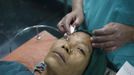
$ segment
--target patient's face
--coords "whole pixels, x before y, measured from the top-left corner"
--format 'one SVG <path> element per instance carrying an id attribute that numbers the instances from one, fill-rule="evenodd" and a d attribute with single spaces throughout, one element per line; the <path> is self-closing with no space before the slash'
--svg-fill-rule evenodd
<path id="1" fill-rule="evenodd" d="M 89 61 L 90 56 L 92 51 L 90 39 L 90 36 L 89 35 L 82 32 L 76 32 L 69 36 L 69 37 L 68 41 L 63 38 L 60 39 L 55 42 L 52 47 L 50 51 L 46 57 L 45 60 L 46 64 L 47 62 L 48 68 L 48 69 L 54 73 L 56 74 L 54 75 L 82 75 L 82 74 L 86 67 Z"/>

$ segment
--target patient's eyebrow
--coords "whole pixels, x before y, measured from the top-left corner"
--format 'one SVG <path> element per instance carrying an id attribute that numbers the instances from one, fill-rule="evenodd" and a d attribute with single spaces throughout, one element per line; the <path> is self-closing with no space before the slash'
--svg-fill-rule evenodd
<path id="1" fill-rule="evenodd" d="M 87 52 L 91 53 L 92 49 L 92 47 L 90 43 L 88 44 L 90 45 L 87 45 L 83 42 L 79 42 L 77 43 L 85 47 Z"/>
<path id="2" fill-rule="evenodd" d="M 79 47 L 78 48 L 85 57 L 86 53 L 84 49 Z"/>
<path id="3" fill-rule="evenodd" d="M 82 42 L 78 42 L 78 45 L 83 48 L 81 49 L 84 49 L 84 51 L 89 52 L 90 52 L 89 49 L 89 48 L 86 44 Z"/>

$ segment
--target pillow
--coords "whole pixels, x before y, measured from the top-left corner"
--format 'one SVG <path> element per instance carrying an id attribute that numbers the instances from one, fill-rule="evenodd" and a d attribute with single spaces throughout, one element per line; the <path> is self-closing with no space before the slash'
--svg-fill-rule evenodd
<path id="1" fill-rule="evenodd" d="M 49 50 L 49 49 L 53 43 L 53 42 L 57 40 L 57 38 L 52 35 L 48 32 L 46 31 L 44 31 L 39 34 L 41 38 L 39 39 L 37 39 L 37 36 L 33 37 L 33 38 L 26 42 L 11 53 L 2 59 L 2 60 L 7 61 L 16 61 L 24 65 L 30 69 L 31 71 L 33 70 L 35 65 L 41 61 L 43 61 Z"/>

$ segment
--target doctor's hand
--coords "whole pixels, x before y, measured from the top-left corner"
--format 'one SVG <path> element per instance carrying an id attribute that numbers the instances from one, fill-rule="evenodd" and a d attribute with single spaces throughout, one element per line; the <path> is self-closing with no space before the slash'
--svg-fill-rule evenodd
<path id="1" fill-rule="evenodd" d="M 71 24 L 72 25 L 77 27 L 83 22 L 84 16 L 83 15 L 83 11 L 81 10 L 73 10 L 73 11 L 69 13 L 64 17 L 62 18 L 60 22 L 59 22 L 57 26 L 58 26 L 59 30 L 64 33 L 66 32 L 70 32 L 69 28 Z"/>
<path id="2" fill-rule="evenodd" d="M 97 48 L 101 48 L 107 51 L 112 51 L 118 48 L 124 44 L 128 42 L 129 42 L 133 41 L 134 33 L 134 27 L 129 26 L 118 23 L 110 23 L 108 24 L 102 28 L 100 29 L 94 30 L 93 32 L 94 36 L 92 38 L 92 46 Z"/>

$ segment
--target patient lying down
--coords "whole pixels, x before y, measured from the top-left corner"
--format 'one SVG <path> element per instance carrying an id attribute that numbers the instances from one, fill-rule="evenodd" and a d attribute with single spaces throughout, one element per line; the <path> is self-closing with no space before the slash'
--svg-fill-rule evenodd
<path id="1" fill-rule="evenodd" d="M 92 49 L 90 39 L 90 35 L 86 34 L 88 33 L 80 32 L 76 32 L 74 33 L 68 37 L 68 40 L 67 40 L 63 38 L 60 39 L 55 42 L 50 49 L 50 50 L 45 59 L 44 58 L 44 62 L 39 65 L 43 65 L 40 67 L 41 66 L 37 66 L 34 72 L 35 75 L 82 75 L 87 66 L 89 62 L 91 53 L 92 53 Z M 24 75 L 29 75 L 33 75 L 33 73 L 28 70 L 29 73 L 27 74 L 24 73 Z M 6 73 L 2 73 L 5 71 L 0 71 L 0 74 L 4 75 L 4 74 L 6 75 Z M 11 74 L 7 74 L 10 75 L 14 75 L 13 73 L 9 73 Z M 17 75 L 23 75 L 18 73 Z M 1 63 L 0 66 L 2 65 Z M 8 68 L 7 71 L 9 70 Z"/>

